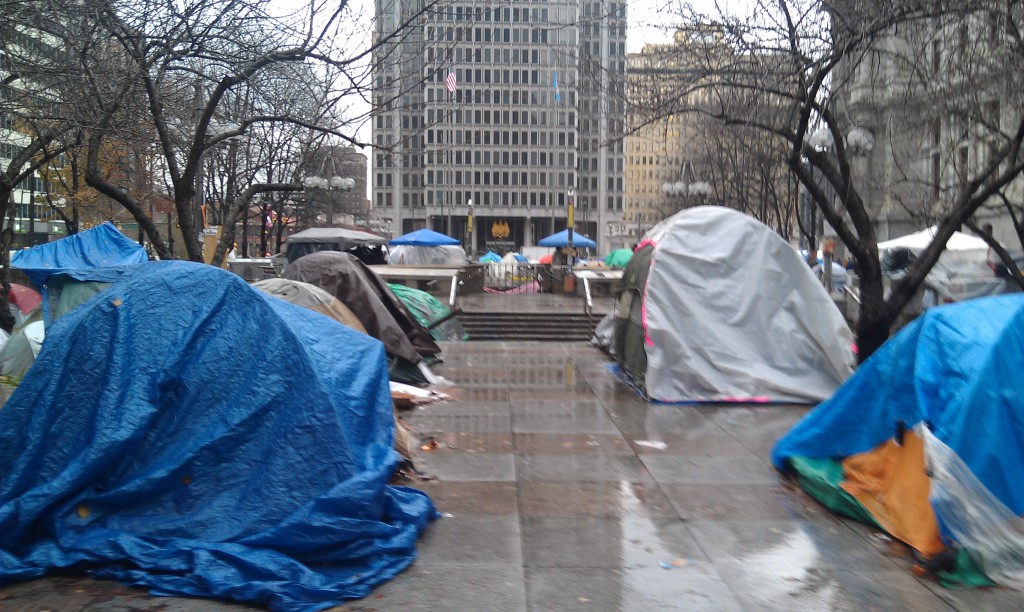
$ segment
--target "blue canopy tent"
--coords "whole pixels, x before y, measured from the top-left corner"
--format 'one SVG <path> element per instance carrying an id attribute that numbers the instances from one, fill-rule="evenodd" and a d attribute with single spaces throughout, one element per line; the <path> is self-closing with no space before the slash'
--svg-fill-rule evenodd
<path id="1" fill-rule="evenodd" d="M 399 456 L 392 448 L 394 425 L 384 348 L 378 341 L 308 309 L 265 295 L 227 271 L 192 262 L 163 261 L 122 268 L 120 279 L 52 324 L 39 356 L 0 413 L 0 585 L 72 569 L 166 594 L 210 597 L 247 602 L 277 610 L 320 609 L 367 595 L 372 587 L 395 576 L 414 560 L 416 538 L 436 513 L 426 494 L 388 484 Z"/>
<path id="2" fill-rule="evenodd" d="M 435 267 L 459 267 L 467 263 L 466 252 L 460 247 L 460 241 L 454 238 L 429 229 L 421 229 L 396 238 L 390 241 L 391 248 L 388 258 L 389 263 L 396 265 L 426 266 Z"/>
<path id="3" fill-rule="evenodd" d="M 538 246 L 551 247 L 567 247 L 569 243 L 568 238 L 568 230 L 564 230 L 537 241 Z M 572 244 L 574 248 L 596 248 L 597 246 L 595 241 L 579 233 L 574 231 L 573 236 Z"/>
<path id="4" fill-rule="evenodd" d="M 43 290 L 47 279 L 54 273 L 85 268 L 104 268 L 148 262 L 148 256 L 144 248 L 120 233 L 112 223 L 107 222 L 99 226 L 55 241 L 16 252 L 11 259 L 11 266 L 22 270 L 39 290 Z"/>
<path id="5" fill-rule="evenodd" d="M 57 273 L 75 273 L 82 270 L 107 269 L 148 262 L 148 256 L 144 248 L 119 232 L 113 224 L 107 222 L 99 226 L 55 241 L 16 252 L 11 259 L 11 266 L 24 272 L 43 296 L 44 319 L 49 320 L 49 303 L 47 288 L 48 278 Z"/>
<path id="6" fill-rule="evenodd" d="M 459 240 L 441 233 L 428 229 L 421 229 L 398 237 L 389 242 L 390 245 L 432 246 L 453 245 L 460 245 Z"/>

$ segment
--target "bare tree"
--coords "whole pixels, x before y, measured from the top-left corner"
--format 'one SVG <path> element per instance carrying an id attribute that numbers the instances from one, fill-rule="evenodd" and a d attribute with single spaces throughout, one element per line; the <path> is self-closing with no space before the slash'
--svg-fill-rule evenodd
<path id="1" fill-rule="evenodd" d="M 857 327 L 859 357 L 864 360 L 886 340 L 894 323 L 937 261 L 948 239 L 983 207 L 1011 193 L 1024 169 L 1020 148 L 1024 135 L 1024 108 L 1016 91 L 996 90 L 1008 65 L 1019 68 L 1024 57 L 1020 27 L 1023 11 L 1017 4 L 961 0 L 953 2 L 851 2 L 825 3 L 818 0 L 781 0 L 756 3 L 750 17 L 680 15 L 698 28 L 718 27 L 735 60 L 705 66 L 716 78 L 691 84 L 693 89 L 746 92 L 750 104 L 761 102 L 783 110 L 779 113 L 737 113 L 727 106 L 687 108 L 685 102 L 667 107 L 706 113 L 728 124 L 746 125 L 787 143 L 786 163 L 855 260 L 860 277 L 861 307 Z M 885 291 L 875 232 L 882 192 L 902 196 L 904 212 L 914 211 L 938 227 L 933 242 L 918 257 L 906 274 Z M 907 125 L 920 125 L 921 121 L 940 121 L 939 139 L 930 150 L 938 153 L 938 173 L 927 172 L 932 161 L 908 137 Z M 981 45 L 958 45 L 958 41 L 990 24 L 998 23 L 998 33 Z M 889 155 L 907 164 L 891 163 L 886 173 L 870 172 L 883 142 Z M 985 107 L 994 97 L 1003 101 L 997 123 L 986 117 Z M 968 47 L 985 49 L 979 56 L 957 55 Z M 938 62 L 928 53 L 938 48 Z"/>
<path id="2" fill-rule="evenodd" d="M 350 100 L 367 100 L 370 87 L 368 66 L 375 46 L 387 43 L 385 39 L 352 46 L 365 29 L 347 2 L 331 4 L 312 3 L 289 10 L 267 0 L 197 0 L 170 4 L 146 0 L 112 3 L 106 0 L 90 0 L 65 6 L 48 0 L 33 5 L 34 22 L 54 22 L 68 32 L 64 39 L 63 74 L 77 74 L 76 87 L 60 100 L 68 107 L 57 115 L 83 135 L 86 184 L 97 192 L 122 206 L 137 222 L 158 256 L 171 256 L 146 202 L 138 199 L 138 190 L 124 189 L 103 168 L 114 165 L 109 144 L 116 141 L 132 157 L 158 161 L 147 166 L 155 175 L 135 180 L 161 187 L 174 204 L 188 258 L 203 260 L 202 203 L 209 217 L 227 227 L 212 258 L 219 260 L 233 239 L 234 220 L 256 194 L 300 190 L 296 172 L 277 172 L 274 179 L 249 156 L 270 142 L 254 143 L 251 136 L 257 126 L 295 126 L 306 144 L 325 138 L 335 143 L 358 143 L 357 131 L 369 108 L 354 111 Z M 299 157 L 291 161 L 293 167 L 303 159 L 302 146 L 288 148 Z M 206 202 L 204 184 L 218 186 L 209 192 L 220 197 Z M 410 15 L 420 14 L 435 3 L 423 2 Z M 224 177 L 210 176 L 212 170 L 227 172 Z"/>
<path id="3" fill-rule="evenodd" d="M 641 52 L 630 56 L 629 94 L 630 130 L 627 140 L 640 139 L 654 155 L 649 155 L 657 174 L 667 173 L 664 194 L 642 196 L 642 207 L 653 210 L 641 214 L 663 218 L 685 207 L 711 202 L 743 211 L 770 226 L 788 240 L 794 231 L 796 201 L 795 184 L 785 161 L 786 143 L 779 137 L 767 137 L 763 131 L 738 122 L 726 124 L 713 118 L 726 107 L 731 116 L 752 118 L 765 113 L 777 114 L 785 110 L 760 101 L 753 105 L 746 89 L 729 91 L 716 71 L 737 61 L 736 52 L 727 45 L 720 28 L 713 26 L 696 26 L 675 31 L 674 44 L 646 44 Z M 680 193 L 693 189 L 695 183 L 708 193 Z M 650 165 L 637 170 L 648 175 Z"/>

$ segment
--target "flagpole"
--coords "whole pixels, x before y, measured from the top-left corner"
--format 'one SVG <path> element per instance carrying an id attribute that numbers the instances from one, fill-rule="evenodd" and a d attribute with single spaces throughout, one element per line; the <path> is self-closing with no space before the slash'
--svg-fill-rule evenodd
<path id="1" fill-rule="evenodd" d="M 446 167 L 446 174 L 444 196 L 445 200 L 449 199 L 449 192 L 451 187 L 452 173 L 451 166 L 452 152 L 451 148 L 452 144 L 451 140 L 452 136 L 452 117 L 453 95 L 451 89 L 448 85 L 448 80 L 446 79 L 447 104 L 446 113 L 446 118 L 447 130 L 445 147 L 446 147 L 445 163 Z M 449 59 L 449 72 L 453 71 L 453 66 L 451 56 Z M 441 202 L 442 218 L 444 202 Z"/>
<path id="2" fill-rule="evenodd" d="M 444 198 L 451 208 L 453 202 L 452 179 L 453 176 L 452 163 L 454 158 L 453 147 L 454 94 L 457 87 L 457 79 L 455 73 L 453 56 L 449 55 L 449 68 L 445 83 L 445 89 L 447 93 L 447 116 L 446 121 L 447 125 L 446 160 L 446 186 Z M 444 203 L 442 203 L 441 211 L 442 215 L 442 226 L 444 233 L 448 235 L 447 219 L 444 215 Z"/>
<path id="3" fill-rule="evenodd" d="M 446 87 L 448 101 L 446 122 L 447 124 L 446 149 L 446 186 L 444 199 L 450 202 L 450 196 L 452 173 L 451 165 L 452 157 L 452 131 L 453 93 Z M 442 229 L 443 233 L 448 234 L 445 228 L 444 215 L 444 200 L 441 204 L 442 224 Z"/>

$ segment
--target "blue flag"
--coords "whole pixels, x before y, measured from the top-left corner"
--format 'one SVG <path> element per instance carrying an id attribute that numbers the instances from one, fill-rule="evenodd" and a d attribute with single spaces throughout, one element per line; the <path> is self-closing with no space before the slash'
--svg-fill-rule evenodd
<path id="1" fill-rule="evenodd" d="M 559 90 L 558 85 L 557 71 L 554 71 L 553 77 L 553 81 L 554 97 L 555 102 L 560 102 L 561 98 Z"/>

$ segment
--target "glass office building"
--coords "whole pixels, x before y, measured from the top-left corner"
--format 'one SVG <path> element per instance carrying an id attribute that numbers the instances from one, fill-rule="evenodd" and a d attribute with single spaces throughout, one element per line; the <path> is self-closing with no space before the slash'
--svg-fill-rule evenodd
<path id="1" fill-rule="evenodd" d="M 423 10 L 423 1 L 377 0 L 375 24 L 373 150 L 371 157 L 372 201 L 376 217 L 389 220 L 396 233 L 429 227 L 469 241 L 467 218 L 473 210 L 472 250 L 513 250 L 565 227 L 570 199 L 575 209 L 575 230 L 596 240 L 602 253 L 629 240 L 613 232 L 622 222 L 624 161 L 622 139 L 624 121 L 626 2 L 531 1 L 452 1 Z"/>

